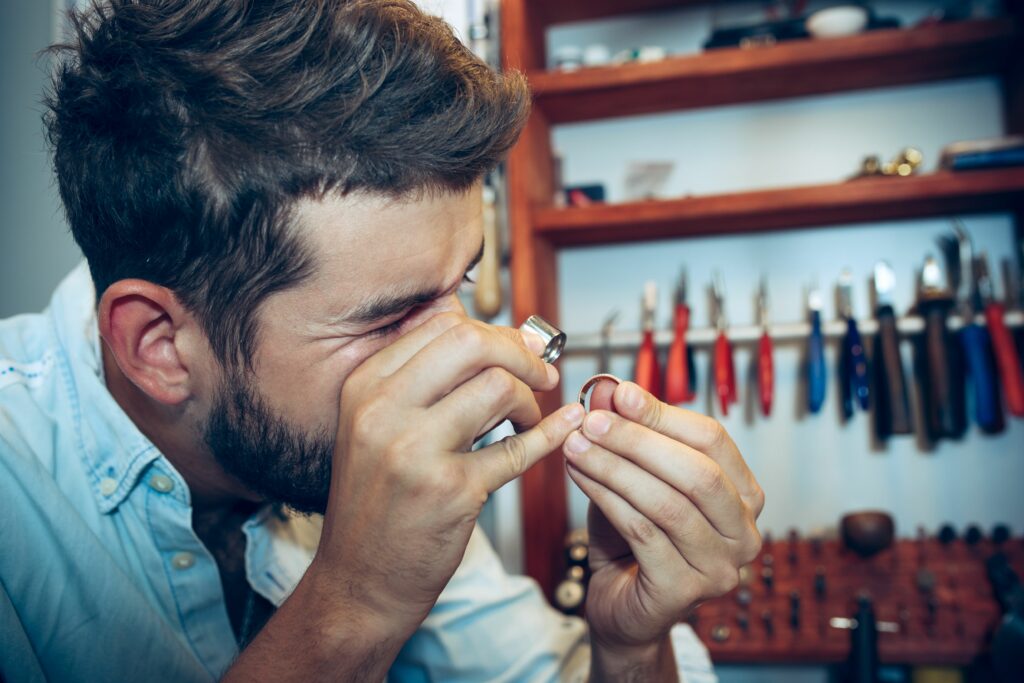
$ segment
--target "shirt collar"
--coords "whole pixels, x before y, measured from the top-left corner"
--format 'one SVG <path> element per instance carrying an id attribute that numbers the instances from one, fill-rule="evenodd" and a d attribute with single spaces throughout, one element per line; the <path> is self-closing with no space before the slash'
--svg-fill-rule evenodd
<path id="1" fill-rule="evenodd" d="M 51 300 L 49 313 L 60 347 L 61 375 L 69 395 L 75 437 L 88 474 L 92 491 L 102 512 L 110 513 L 131 493 L 147 466 L 162 455 L 114 400 L 105 383 L 96 312 L 95 289 L 86 263 L 82 262 L 59 285 Z"/>

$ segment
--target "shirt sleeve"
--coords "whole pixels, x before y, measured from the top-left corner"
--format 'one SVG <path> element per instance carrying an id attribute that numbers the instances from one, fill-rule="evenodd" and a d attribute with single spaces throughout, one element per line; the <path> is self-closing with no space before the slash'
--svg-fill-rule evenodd
<path id="1" fill-rule="evenodd" d="M 512 681 L 583 683 L 589 677 L 590 649 L 583 619 L 563 615 L 550 606 L 534 580 L 528 578 L 508 575 L 483 532 L 477 527 L 473 532 L 462 563 L 420 628 L 404 646 L 389 673 L 388 682 L 415 683 L 438 680 L 455 683 L 508 682 Z M 687 625 L 674 628 L 672 640 L 682 679 L 687 683 L 716 683 L 706 650 Z"/>

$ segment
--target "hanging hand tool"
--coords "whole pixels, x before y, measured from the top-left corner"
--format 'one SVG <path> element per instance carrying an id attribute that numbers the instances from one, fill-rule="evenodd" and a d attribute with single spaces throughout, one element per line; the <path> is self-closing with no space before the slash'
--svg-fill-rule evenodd
<path id="1" fill-rule="evenodd" d="M 876 315 L 878 330 L 874 345 L 875 389 L 874 413 L 876 437 L 883 441 L 892 435 L 912 433 L 912 429 L 905 377 L 900 352 L 900 341 L 892 299 L 894 284 L 894 272 L 887 262 L 879 261 L 874 267 L 874 287 L 876 294 Z"/>
<path id="2" fill-rule="evenodd" d="M 947 316 L 954 303 L 950 282 L 938 261 L 928 254 L 921 270 L 918 285 L 918 311 L 925 321 L 924 333 L 917 346 L 915 358 L 920 389 L 921 413 L 924 435 L 928 443 L 944 438 L 960 438 L 966 430 L 966 418 L 962 367 L 960 355 L 947 326 Z"/>
<path id="3" fill-rule="evenodd" d="M 811 327 L 808 342 L 807 371 L 808 409 L 811 414 L 815 414 L 819 412 L 824 402 L 826 386 L 826 371 L 824 353 L 824 342 L 821 326 L 821 317 L 822 297 L 816 282 L 807 292 L 807 305 L 809 310 Z"/>
<path id="4" fill-rule="evenodd" d="M 839 378 L 842 416 L 844 420 L 852 419 L 855 403 L 863 410 L 868 410 L 869 403 L 868 363 L 863 343 L 852 308 L 852 297 L 853 277 L 849 269 L 844 269 L 840 275 L 837 291 L 840 316 L 846 320 L 846 331 L 842 339 L 840 353 L 840 369 Z"/>
<path id="5" fill-rule="evenodd" d="M 689 325 L 690 309 L 687 303 L 687 275 L 685 269 L 681 273 L 675 294 L 674 338 L 669 348 L 666 367 L 665 390 L 665 398 L 667 403 L 676 404 L 693 401 L 695 397 L 693 349 L 687 344 L 686 336 Z"/>
<path id="6" fill-rule="evenodd" d="M 662 399 L 661 375 L 654 338 L 655 320 L 655 313 L 657 298 L 657 287 L 653 281 L 648 281 L 645 286 L 642 304 L 642 316 L 643 336 L 636 360 L 635 375 L 635 382 L 657 398 Z"/>
<path id="7" fill-rule="evenodd" d="M 1022 311 L 1022 282 L 1019 270 L 1011 258 L 1004 258 L 1001 265 L 1003 276 L 1006 309 L 1014 311 Z M 1024 370 L 1024 327 L 1016 327 L 1012 333 L 1014 340 L 1019 364 Z"/>
<path id="8" fill-rule="evenodd" d="M 723 416 L 728 416 L 728 406 L 737 402 L 737 392 L 734 362 L 731 343 L 728 338 L 727 333 L 728 325 L 725 313 L 724 292 L 724 282 L 719 271 L 715 271 L 711 288 L 712 306 L 715 325 L 718 332 L 714 347 L 714 357 L 713 362 L 716 393 L 719 399 Z"/>
<path id="9" fill-rule="evenodd" d="M 991 341 L 987 329 L 975 322 L 976 314 L 981 312 L 981 301 L 978 292 L 974 262 L 974 251 L 972 242 L 962 223 L 956 220 L 953 227 L 953 236 L 943 236 L 939 241 L 945 251 L 950 264 L 951 282 L 957 291 L 957 311 L 964 323 L 957 336 L 960 342 L 960 364 L 958 379 L 961 383 L 962 390 L 966 394 L 965 378 L 969 376 L 972 388 L 975 420 L 981 430 L 987 433 L 997 433 L 1005 427 L 992 356 Z"/>
<path id="10" fill-rule="evenodd" d="M 598 374 L 606 374 L 610 373 L 611 359 L 611 338 L 614 328 L 614 324 L 617 319 L 619 314 L 617 310 L 613 310 L 607 316 L 602 324 L 600 332 L 601 342 L 599 351 Z"/>
<path id="11" fill-rule="evenodd" d="M 757 300 L 758 310 L 758 321 L 762 329 L 758 347 L 758 378 L 759 396 L 762 413 L 765 417 L 770 416 L 772 407 L 774 388 L 773 347 L 768 325 L 768 296 L 766 278 L 762 276 L 759 287 Z"/>
<path id="12" fill-rule="evenodd" d="M 1004 321 L 1005 309 L 1004 304 L 995 299 L 986 256 L 983 252 L 975 261 L 978 292 L 982 302 L 998 370 L 1009 412 L 1016 417 L 1024 417 L 1024 374 L 1018 361 L 1013 339 Z"/>
<path id="13" fill-rule="evenodd" d="M 482 186 L 482 221 L 484 241 L 484 250 L 478 267 L 476 287 L 474 294 L 474 309 L 479 316 L 486 320 L 493 318 L 502 310 L 502 292 L 500 278 L 500 261 L 501 247 L 499 231 L 497 225 L 496 198 L 492 187 Z"/>

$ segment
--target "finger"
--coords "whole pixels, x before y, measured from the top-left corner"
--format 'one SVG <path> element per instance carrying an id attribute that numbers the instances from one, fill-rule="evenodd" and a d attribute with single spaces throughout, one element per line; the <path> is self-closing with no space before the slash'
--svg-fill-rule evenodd
<path id="1" fill-rule="evenodd" d="M 638 562 L 642 571 L 655 581 L 656 587 L 665 588 L 689 585 L 688 575 L 699 574 L 676 549 L 662 529 L 649 520 L 615 492 L 590 477 L 568 462 L 567 469 L 569 476 L 602 513 L 623 539 Z M 671 604 L 668 600 L 653 602 Z"/>
<path id="2" fill-rule="evenodd" d="M 491 367 L 478 374 L 457 388 L 429 409 L 432 421 L 443 426 L 447 446 L 453 450 L 468 450 L 478 436 L 489 431 L 506 419 L 510 419 L 515 426 L 525 429 L 532 427 L 541 420 L 542 414 L 534 394 L 526 384 L 502 368 Z"/>
<path id="3" fill-rule="evenodd" d="M 584 410 L 577 402 L 564 406 L 543 419 L 534 427 L 519 434 L 509 436 L 496 443 L 472 453 L 465 454 L 471 476 L 490 493 L 523 473 L 545 456 L 559 449 L 567 436 L 581 426 Z"/>
<path id="4" fill-rule="evenodd" d="M 756 518 L 763 508 L 764 494 L 756 479 L 729 435 L 719 422 L 709 417 L 661 402 L 633 382 L 624 382 L 615 389 L 613 400 L 616 412 L 674 440 L 685 444 L 711 458 L 720 465 Z"/>
<path id="5" fill-rule="evenodd" d="M 689 499 L 709 521 L 720 534 L 733 541 L 746 542 L 755 525 L 751 512 L 740 496 L 735 486 L 718 463 L 687 445 L 608 411 L 592 411 L 585 420 L 583 431 L 586 439 L 575 439 L 576 443 L 585 444 L 587 440 L 618 456 L 614 462 L 629 461 L 653 478 L 664 483 Z"/>
<path id="6" fill-rule="evenodd" d="M 453 326 L 429 342 L 412 357 L 401 370 L 393 375 L 392 380 L 401 383 L 398 389 L 413 405 L 430 406 L 462 384 L 489 367 L 501 367 L 535 390 L 542 391 L 553 389 L 557 385 L 558 374 L 554 367 L 545 363 L 528 349 L 521 332 L 495 327 L 466 319 L 463 323 Z"/>
<path id="7" fill-rule="evenodd" d="M 466 321 L 466 316 L 451 312 L 446 312 L 432 316 L 409 332 L 405 334 L 364 361 L 362 365 L 379 377 L 390 377 L 425 346 L 452 328 Z"/>
<path id="8" fill-rule="evenodd" d="M 565 454 L 571 464 L 592 479 L 613 492 L 665 533 L 679 554 L 700 572 L 710 576 L 725 557 L 740 564 L 754 558 L 747 556 L 746 538 L 742 543 L 722 536 L 697 506 L 679 491 L 645 471 L 630 461 L 589 442 L 578 433 L 573 433 L 566 442 Z M 737 507 L 742 508 L 737 497 Z"/>
<path id="9" fill-rule="evenodd" d="M 592 388 L 589 403 L 590 410 L 614 410 L 612 403 L 612 397 L 616 387 L 618 386 L 616 382 L 606 379 L 600 381 Z"/>

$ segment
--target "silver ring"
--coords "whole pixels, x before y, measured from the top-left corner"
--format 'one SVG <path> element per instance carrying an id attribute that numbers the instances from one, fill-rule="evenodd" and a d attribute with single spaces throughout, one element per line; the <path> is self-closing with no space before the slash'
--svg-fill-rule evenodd
<path id="1" fill-rule="evenodd" d="M 518 328 L 524 332 L 529 331 L 541 337 L 546 345 L 540 357 L 547 363 L 553 363 L 559 358 L 565 345 L 566 335 L 560 330 L 549 323 L 538 315 L 532 315 Z"/>
<path id="2" fill-rule="evenodd" d="M 580 391 L 578 399 L 580 403 L 589 411 L 586 401 L 591 390 L 595 386 L 602 380 L 609 380 L 621 385 L 623 380 L 613 375 L 606 373 L 602 373 L 593 376 L 585 382 Z"/>

